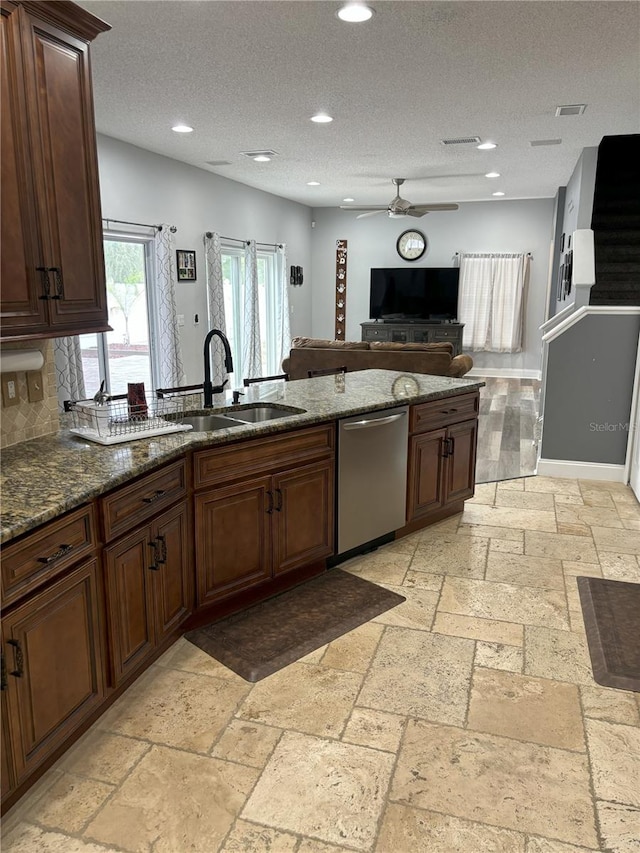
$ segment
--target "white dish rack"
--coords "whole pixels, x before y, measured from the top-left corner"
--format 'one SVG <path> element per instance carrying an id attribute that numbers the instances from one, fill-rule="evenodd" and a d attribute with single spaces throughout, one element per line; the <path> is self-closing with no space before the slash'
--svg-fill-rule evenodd
<path id="1" fill-rule="evenodd" d="M 180 416 L 185 408 L 187 398 L 183 395 L 157 399 L 147 396 L 145 404 L 131 405 L 126 394 L 112 397 L 103 405 L 91 400 L 69 401 L 67 407 L 73 417 L 73 426 L 69 431 L 73 434 L 100 444 L 109 445 L 142 439 L 190 430 L 192 425 L 180 423 Z"/>

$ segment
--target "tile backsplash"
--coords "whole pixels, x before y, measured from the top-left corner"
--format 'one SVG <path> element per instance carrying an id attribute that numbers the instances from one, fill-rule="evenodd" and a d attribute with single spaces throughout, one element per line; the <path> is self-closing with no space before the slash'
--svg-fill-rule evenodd
<path id="1" fill-rule="evenodd" d="M 3 405 L 0 429 L 0 448 L 5 448 L 18 443 L 55 432 L 59 429 L 59 420 L 53 342 L 49 340 L 35 341 L 2 344 L 2 352 L 39 349 L 43 354 L 44 360 L 42 371 L 44 399 L 38 402 L 30 402 L 28 397 L 27 378 L 26 372 L 22 371 L 17 372 L 19 403 L 8 407 Z"/>

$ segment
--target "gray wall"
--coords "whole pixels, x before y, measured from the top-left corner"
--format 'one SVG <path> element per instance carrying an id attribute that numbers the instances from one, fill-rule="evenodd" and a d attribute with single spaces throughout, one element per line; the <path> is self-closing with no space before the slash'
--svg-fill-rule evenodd
<path id="1" fill-rule="evenodd" d="M 406 265 L 396 253 L 396 238 L 409 227 L 416 227 L 427 235 L 428 252 L 417 264 L 423 266 L 451 266 L 456 252 L 531 252 L 533 256 L 528 296 L 526 304 L 524 350 L 515 354 L 473 353 L 474 366 L 480 370 L 484 368 L 535 371 L 541 368 L 541 341 L 539 329 L 545 318 L 554 199 L 463 203 L 456 212 L 431 213 L 421 219 L 392 219 L 383 214 L 360 220 L 352 212 L 329 208 L 315 209 L 312 248 L 313 287 L 312 296 L 312 332 L 315 337 L 334 338 L 335 246 L 338 239 L 348 239 L 348 286 L 346 339 L 361 340 L 360 323 L 369 319 L 369 271 L 371 267 L 393 267 Z"/>
<path id="2" fill-rule="evenodd" d="M 640 315 L 594 315 L 585 317 L 549 344 L 541 457 L 545 459 L 615 464 L 625 463 L 640 321 Z"/>
<path id="3" fill-rule="evenodd" d="M 566 187 L 560 233 L 565 235 L 565 254 L 568 249 L 568 238 L 576 229 L 590 229 L 594 194 L 598 147 L 588 147 L 583 150 Z M 572 291 L 565 300 L 558 301 L 553 297 L 551 305 L 553 311 L 552 316 L 562 310 L 574 301 L 576 291 Z M 561 254 L 556 261 L 556 271 L 554 277 L 554 293 L 557 286 L 557 279 L 560 265 L 565 255 Z"/>
<path id="4" fill-rule="evenodd" d="M 163 222 L 177 226 L 176 248 L 196 250 L 196 283 L 178 283 L 177 311 L 185 316 L 185 326 L 180 330 L 187 384 L 202 381 L 202 345 L 207 331 L 206 290 L 203 244 L 203 233 L 210 229 L 227 236 L 270 243 L 282 242 L 287 245 L 287 263 L 305 267 L 305 286 L 289 288 L 292 334 L 309 334 L 311 327 L 311 289 L 308 284 L 311 255 L 311 210 L 307 207 L 246 186 L 206 171 L 105 136 L 98 136 L 98 153 L 103 217 L 153 224 Z M 200 316 L 199 326 L 193 323 L 195 313 Z"/>

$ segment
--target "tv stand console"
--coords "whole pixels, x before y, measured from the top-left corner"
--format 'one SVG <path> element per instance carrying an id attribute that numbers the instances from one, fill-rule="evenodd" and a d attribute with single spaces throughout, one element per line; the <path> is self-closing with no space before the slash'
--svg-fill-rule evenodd
<path id="1" fill-rule="evenodd" d="M 464 324 L 449 322 L 436 323 L 432 322 L 417 323 L 413 322 L 380 322 L 370 321 L 361 324 L 363 341 L 382 341 L 402 343 L 432 343 L 449 342 L 453 344 L 455 356 L 462 352 L 462 336 Z"/>

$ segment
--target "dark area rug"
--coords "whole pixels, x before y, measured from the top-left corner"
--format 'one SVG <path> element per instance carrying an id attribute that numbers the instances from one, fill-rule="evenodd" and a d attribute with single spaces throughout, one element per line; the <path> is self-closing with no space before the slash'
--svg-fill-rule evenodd
<path id="1" fill-rule="evenodd" d="M 185 634 L 187 639 L 246 680 L 252 682 L 258 681 L 404 601 L 404 597 L 368 581 L 337 569 L 333 569 L 309 581 L 241 612 Z"/>
<path id="2" fill-rule="evenodd" d="M 594 680 L 604 686 L 640 692 L 640 584 L 587 577 L 578 577 L 577 581 L 592 665 Z"/>

